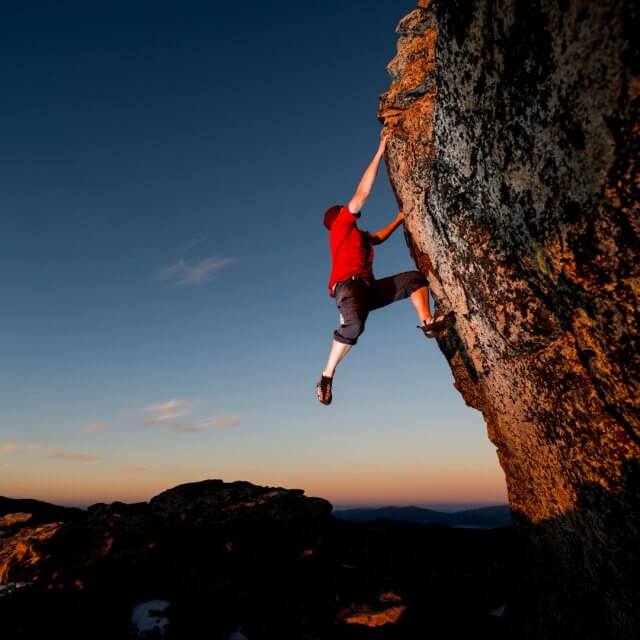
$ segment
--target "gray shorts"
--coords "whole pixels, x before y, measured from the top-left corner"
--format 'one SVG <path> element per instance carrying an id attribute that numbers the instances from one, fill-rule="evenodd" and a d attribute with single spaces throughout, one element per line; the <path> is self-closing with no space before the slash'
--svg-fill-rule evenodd
<path id="1" fill-rule="evenodd" d="M 335 290 L 335 296 L 336 304 L 340 313 L 340 326 L 334 333 L 334 339 L 344 344 L 355 345 L 359 336 L 363 333 L 368 315 L 370 311 L 383 307 L 395 301 L 407 298 L 416 290 L 427 285 L 427 281 L 423 274 L 418 271 L 409 271 L 378 280 L 372 279 L 355 278 L 343 281 L 337 284 Z"/>

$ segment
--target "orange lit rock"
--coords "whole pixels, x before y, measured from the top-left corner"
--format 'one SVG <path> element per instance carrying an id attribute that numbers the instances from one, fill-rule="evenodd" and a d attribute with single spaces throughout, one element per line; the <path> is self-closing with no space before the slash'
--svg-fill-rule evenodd
<path id="1" fill-rule="evenodd" d="M 391 89 L 381 97 L 379 115 L 391 137 L 386 151 L 391 185 L 406 216 L 406 239 L 417 266 L 428 276 L 438 307 L 455 312 L 455 325 L 439 343 L 466 403 L 482 412 L 507 480 L 509 497 L 526 550 L 527 573 L 520 626 L 531 637 L 640 638 L 640 550 L 640 351 L 638 347 L 640 264 L 638 77 L 640 66 L 632 3 L 551 2 L 423 2 L 398 25 L 398 52 L 389 65 Z"/>
<path id="2" fill-rule="evenodd" d="M 369 627 L 379 627 L 388 624 L 396 624 L 400 619 L 407 607 L 400 605 L 394 606 L 379 610 L 376 610 L 366 605 L 357 605 L 357 604 L 341 611 L 338 616 L 338 621 L 347 624 L 361 625 Z"/>
<path id="3" fill-rule="evenodd" d="M 379 601 L 387 603 L 392 602 L 401 602 L 402 598 L 399 595 L 392 591 L 384 591 L 379 597 Z"/>
<path id="4" fill-rule="evenodd" d="M 27 513 L 16 512 L 18 513 L 10 513 L 0 517 L 0 531 L 8 529 L 17 525 L 22 525 L 31 520 L 33 514 Z"/>
<path id="5" fill-rule="evenodd" d="M 22 526 L 16 531 L 9 530 L 8 536 L 5 526 L 21 524 L 27 522 L 31 519 L 31 514 L 10 514 L 0 518 L 0 584 L 11 581 L 32 580 L 37 579 L 38 571 L 37 566 L 42 558 L 40 545 L 54 536 L 61 527 L 61 523 L 52 523 L 37 527 Z"/>

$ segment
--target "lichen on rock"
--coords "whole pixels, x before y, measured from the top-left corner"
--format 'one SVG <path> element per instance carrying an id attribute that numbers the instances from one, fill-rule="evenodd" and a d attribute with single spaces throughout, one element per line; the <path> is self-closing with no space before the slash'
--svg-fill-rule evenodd
<path id="1" fill-rule="evenodd" d="M 528 610 L 522 612 L 521 627 L 530 637 L 639 638 L 640 500 L 640 357 L 637 330 L 640 325 L 639 161 L 640 60 L 637 41 L 638 8 L 631 2 L 460 2 L 422 2 L 398 24 L 398 52 L 388 67 L 392 80 L 391 89 L 381 96 L 379 116 L 390 136 L 386 160 L 392 187 L 406 215 L 405 234 L 415 263 L 428 277 L 438 306 L 455 311 L 456 325 L 438 342 L 451 366 L 456 386 L 469 404 L 482 412 L 507 480 L 509 496 L 526 549 Z"/>

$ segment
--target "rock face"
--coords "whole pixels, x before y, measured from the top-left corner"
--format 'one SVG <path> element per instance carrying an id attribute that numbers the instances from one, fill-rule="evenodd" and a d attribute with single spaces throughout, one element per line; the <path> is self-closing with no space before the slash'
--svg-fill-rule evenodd
<path id="1" fill-rule="evenodd" d="M 422 1 L 398 25 L 398 53 L 388 66 L 393 81 L 390 90 L 381 96 L 379 116 L 391 136 L 387 149 L 387 164 L 393 189 L 406 215 L 406 237 L 415 262 L 428 277 L 438 306 L 455 311 L 455 325 L 439 343 L 465 401 L 482 412 L 505 474 L 517 528 L 525 545 L 527 604 L 518 617 L 521 632 L 531 638 L 640 638 L 640 470 L 640 355 L 638 349 L 640 266 L 639 250 L 640 60 L 638 49 L 638 5 L 634 2 L 473 1 Z"/>

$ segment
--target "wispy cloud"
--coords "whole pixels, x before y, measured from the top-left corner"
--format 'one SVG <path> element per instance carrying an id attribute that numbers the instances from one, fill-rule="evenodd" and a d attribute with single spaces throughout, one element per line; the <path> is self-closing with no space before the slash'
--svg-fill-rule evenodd
<path id="1" fill-rule="evenodd" d="M 208 282 L 215 274 L 228 265 L 235 261 L 235 259 L 212 256 L 195 261 L 189 261 L 181 259 L 169 265 L 157 269 L 155 275 L 155 280 L 174 286 L 196 285 Z"/>
<path id="2" fill-rule="evenodd" d="M 98 456 L 90 453 L 73 451 L 67 450 L 62 448 L 52 447 L 45 448 L 42 444 L 37 442 L 27 443 L 6 442 L 0 444 L 0 454 L 8 454 L 31 453 L 45 450 L 43 453 L 45 458 L 72 461 L 93 461 L 98 459 Z"/>
<path id="3" fill-rule="evenodd" d="M 0 443 L 0 454 L 8 454 L 30 452 L 40 450 L 43 446 L 39 443 L 24 443 L 6 442 L 4 443 Z"/>
<path id="4" fill-rule="evenodd" d="M 202 427 L 206 429 L 211 428 L 226 428 L 238 426 L 240 425 L 240 417 L 235 415 L 219 415 L 217 416 L 212 416 L 200 423 Z"/>
<path id="5" fill-rule="evenodd" d="M 170 426 L 168 431 L 183 433 L 188 433 L 195 432 L 203 430 L 197 426 L 193 424 L 176 423 L 176 424 Z"/>
<path id="6" fill-rule="evenodd" d="M 220 415 L 216 416 L 212 416 L 199 422 L 191 424 L 183 424 L 181 423 L 175 424 L 170 427 L 170 431 L 177 432 L 198 432 L 208 430 L 222 429 L 235 427 L 240 425 L 241 421 L 239 416 L 229 415 Z"/>
<path id="7" fill-rule="evenodd" d="M 148 414 L 144 419 L 144 426 L 160 426 L 170 421 L 189 415 L 192 410 L 192 403 L 178 399 L 173 399 L 168 401 L 147 406 L 143 410 Z"/>
<path id="8" fill-rule="evenodd" d="M 94 461 L 98 459 L 98 456 L 90 453 L 82 452 L 78 452 L 61 449 L 50 449 L 46 455 L 47 458 L 60 460 L 84 462 Z"/>
<path id="9" fill-rule="evenodd" d="M 88 423 L 81 426 L 82 429 L 89 432 L 97 432 L 105 430 L 110 426 L 105 423 L 101 423 L 95 422 L 97 423 Z"/>
<path id="10" fill-rule="evenodd" d="M 241 421 L 240 417 L 236 415 L 220 414 L 202 418 L 192 415 L 198 403 L 194 400 L 177 398 L 149 405 L 143 408 L 144 416 L 141 424 L 147 427 L 163 427 L 172 432 L 184 433 L 199 432 L 209 430 L 232 428 L 240 425 Z"/>

